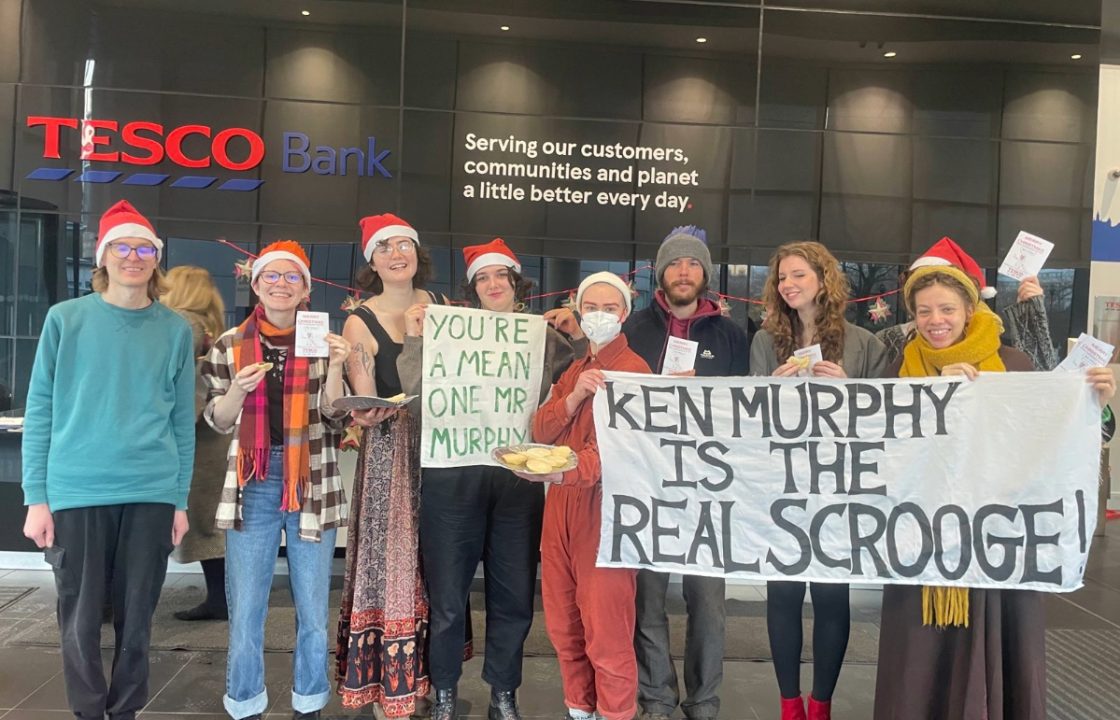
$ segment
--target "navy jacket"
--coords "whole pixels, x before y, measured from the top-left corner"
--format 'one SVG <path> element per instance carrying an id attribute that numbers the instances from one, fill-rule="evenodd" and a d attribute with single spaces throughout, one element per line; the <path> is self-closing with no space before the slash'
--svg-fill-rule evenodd
<path id="1" fill-rule="evenodd" d="M 746 331 L 729 318 L 721 315 L 712 301 L 707 300 L 701 304 L 696 315 L 690 320 L 687 339 L 699 342 L 695 364 L 696 376 L 744 376 L 749 374 L 750 340 Z M 645 360 L 654 373 L 660 373 L 665 348 L 670 336 L 669 314 L 656 297 L 647 308 L 632 313 L 622 328 L 631 349 Z"/>

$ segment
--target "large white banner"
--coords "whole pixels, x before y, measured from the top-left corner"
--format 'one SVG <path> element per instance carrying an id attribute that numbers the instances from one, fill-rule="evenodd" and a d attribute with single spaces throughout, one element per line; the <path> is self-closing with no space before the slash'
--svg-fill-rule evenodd
<path id="1" fill-rule="evenodd" d="M 543 371 L 546 325 L 542 317 L 520 313 L 499 313 L 476 309 L 428 305 L 424 323 L 421 461 L 422 467 L 454 467 L 472 465 L 498 465 L 489 455 L 493 448 L 531 442 L 531 419 L 536 409 Z"/>
<path id="2" fill-rule="evenodd" d="M 603 472 L 603 506 L 598 565 L 750 579 L 948 585 L 1070 591 L 1080 587 L 1096 517 L 1100 452 L 1100 412 L 1094 395 L 1082 375 L 1059 373 L 984 373 L 975 381 L 948 378 L 842 381 L 766 378 L 680 378 L 606 372 L 608 386 L 594 397 L 594 416 Z"/>

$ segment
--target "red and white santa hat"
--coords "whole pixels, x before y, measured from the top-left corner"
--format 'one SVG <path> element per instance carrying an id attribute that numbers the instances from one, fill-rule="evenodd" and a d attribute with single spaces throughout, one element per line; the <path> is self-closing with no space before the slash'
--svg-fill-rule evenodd
<path id="1" fill-rule="evenodd" d="M 298 266 L 303 275 L 307 289 L 311 288 L 311 276 L 309 268 L 310 263 L 307 255 L 303 248 L 296 242 L 291 240 L 280 240 L 266 246 L 252 264 L 251 281 L 255 282 L 262 271 L 271 263 L 278 260 L 289 260 Z"/>
<path id="2" fill-rule="evenodd" d="M 392 237 L 406 237 L 419 244 L 418 234 L 410 224 L 397 216 L 390 213 L 363 217 L 359 223 L 361 229 L 363 254 L 367 262 L 371 262 L 374 249 L 377 243 Z"/>
<path id="3" fill-rule="evenodd" d="M 481 268 L 492 265 L 499 265 L 510 268 L 516 272 L 520 272 L 522 266 L 514 253 L 501 238 L 496 238 L 488 243 L 463 247 L 464 260 L 467 266 L 466 271 L 467 283 L 472 282 L 475 275 Z"/>
<path id="4" fill-rule="evenodd" d="M 950 237 L 943 237 L 931 247 L 920 257 L 911 264 L 910 271 L 921 267 L 953 265 L 962 270 L 976 282 L 979 289 L 980 297 L 987 299 L 995 297 L 997 290 L 987 285 L 984 272 L 976 261 L 956 243 Z"/>
<path id="5" fill-rule="evenodd" d="M 157 248 L 157 259 L 160 255 L 165 244 L 156 234 L 152 224 L 131 204 L 125 200 L 121 200 L 105 211 L 100 220 L 98 238 L 95 248 L 95 266 L 101 266 L 106 246 L 111 242 L 125 238 L 134 238 L 147 240 Z"/>

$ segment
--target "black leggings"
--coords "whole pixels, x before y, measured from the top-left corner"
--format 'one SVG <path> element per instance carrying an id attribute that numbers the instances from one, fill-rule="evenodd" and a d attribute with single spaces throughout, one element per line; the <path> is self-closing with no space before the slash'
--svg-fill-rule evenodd
<path id="1" fill-rule="evenodd" d="M 814 673 L 812 696 L 821 701 L 830 701 L 836 685 L 848 643 L 850 626 L 849 586 L 845 584 L 810 583 L 814 619 L 813 642 Z M 802 607 L 806 586 L 804 582 L 767 582 L 767 624 L 770 646 L 780 691 L 783 698 L 800 697 L 800 667 L 803 632 L 802 627 Z"/>
<path id="2" fill-rule="evenodd" d="M 224 556 L 200 561 L 206 584 L 206 597 L 205 604 L 213 609 L 226 608 L 225 579 L 225 565 Z"/>

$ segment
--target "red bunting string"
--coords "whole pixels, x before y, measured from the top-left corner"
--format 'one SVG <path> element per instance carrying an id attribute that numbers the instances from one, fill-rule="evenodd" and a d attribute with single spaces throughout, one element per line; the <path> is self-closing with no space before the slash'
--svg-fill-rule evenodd
<path id="1" fill-rule="evenodd" d="M 709 294 L 723 300 L 734 301 L 757 305 L 764 305 L 763 300 L 741 297 L 709 290 Z M 312 281 L 347 291 L 354 294 L 359 302 L 362 295 L 367 292 L 358 289 L 316 277 L 312 277 Z M 527 303 L 534 300 L 566 295 L 574 295 L 578 288 L 571 288 L 528 296 L 523 300 Z M 852 303 L 871 301 L 900 293 L 902 289 L 894 289 L 886 292 L 848 300 Z M 250 258 L 255 259 L 256 255 L 222 238 L 217 238 L 216 242 L 226 246 Z M 624 279 L 631 279 L 639 273 L 648 270 L 654 270 L 654 266 L 646 265 L 620 275 Z M 242 272 L 235 272 L 236 277 L 242 277 Z"/>

